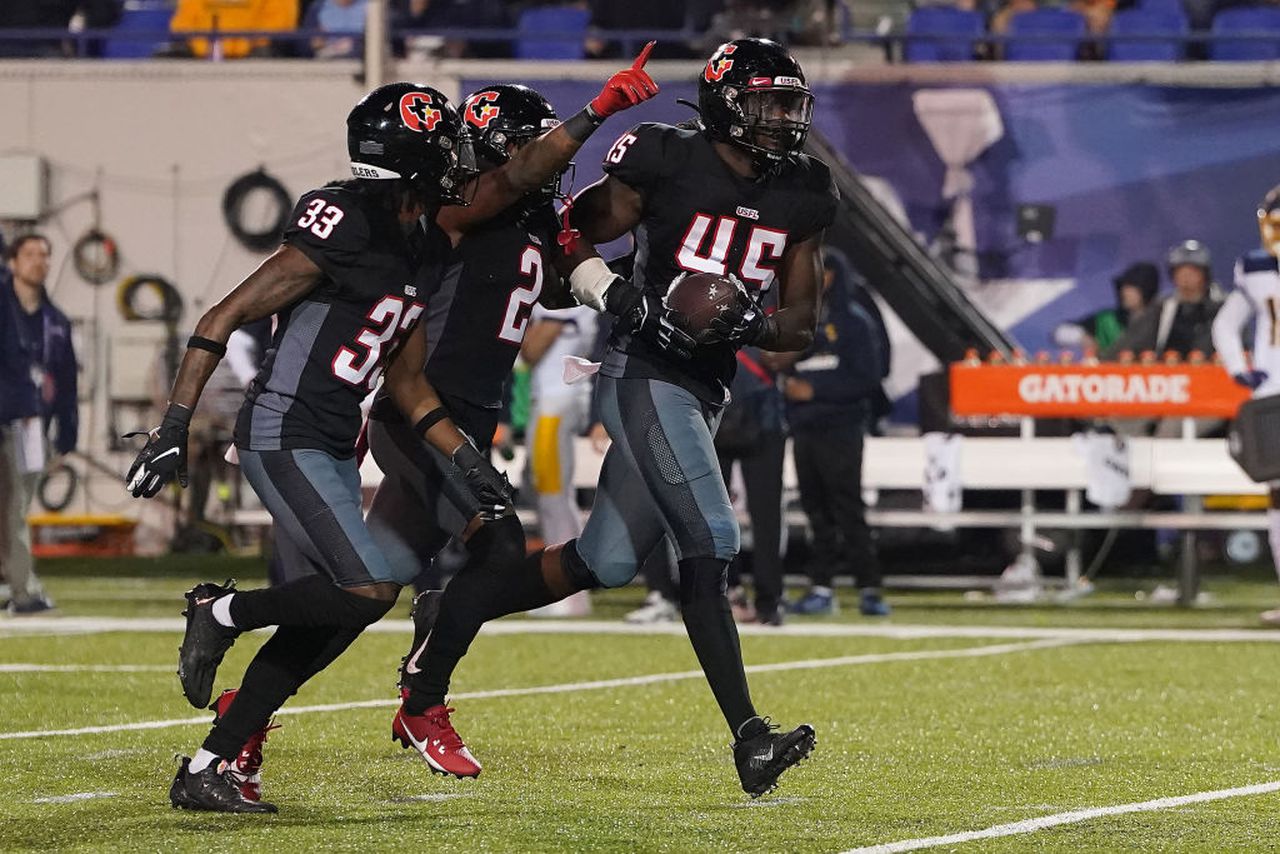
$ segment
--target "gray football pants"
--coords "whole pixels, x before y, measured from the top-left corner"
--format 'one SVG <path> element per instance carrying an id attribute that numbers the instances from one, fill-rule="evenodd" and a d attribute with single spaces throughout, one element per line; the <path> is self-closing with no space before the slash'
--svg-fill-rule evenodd
<path id="1" fill-rule="evenodd" d="M 605 457 L 592 511 L 576 549 L 602 587 L 618 587 L 629 583 L 664 535 L 669 535 L 678 559 L 711 558 L 730 561 L 739 550 L 739 529 L 720 470 L 712 438 L 721 412 L 675 384 L 653 379 L 598 377 L 600 418 L 613 442 Z"/>

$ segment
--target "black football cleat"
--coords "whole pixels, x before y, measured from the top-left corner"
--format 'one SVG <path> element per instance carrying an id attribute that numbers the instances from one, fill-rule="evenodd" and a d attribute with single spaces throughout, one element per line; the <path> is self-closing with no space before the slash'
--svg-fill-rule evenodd
<path id="1" fill-rule="evenodd" d="M 225 763 L 212 764 L 196 774 L 189 771 L 190 758 L 182 756 L 180 766 L 172 784 L 169 795 L 172 807 L 192 810 L 231 813 L 278 813 L 276 805 L 266 802 L 249 800 L 243 797 L 240 790 L 225 772 Z"/>
<path id="2" fill-rule="evenodd" d="M 217 670 L 226 652 L 234 643 L 241 631 L 223 626 L 217 622 L 212 613 L 212 603 L 220 597 L 235 592 L 234 581 L 229 580 L 222 586 L 211 583 L 200 583 L 186 593 L 187 607 L 182 613 L 187 619 L 185 634 L 179 650 L 178 674 L 184 694 L 192 706 L 201 709 L 208 708 Z"/>
<path id="3" fill-rule="evenodd" d="M 816 745 L 815 731 L 809 724 L 803 724 L 791 731 L 784 733 L 777 732 L 778 727 L 765 718 L 762 722 L 768 729 L 752 738 L 738 740 L 733 746 L 734 757 L 743 790 L 753 798 L 757 798 L 775 789 L 782 773 L 808 756 Z"/>
<path id="4" fill-rule="evenodd" d="M 425 650 L 427 641 L 434 627 L 439 613 L 443 592 L 439 590 L 430 590 L 419 594 L 413 601 L 411 616 L 414 626 L 414 636 L 411 648 L 408 654 L 402 658 L 398 687 L 403 690 L 409 688 L 409 678 L 421 672 L 418 661 Z"/>

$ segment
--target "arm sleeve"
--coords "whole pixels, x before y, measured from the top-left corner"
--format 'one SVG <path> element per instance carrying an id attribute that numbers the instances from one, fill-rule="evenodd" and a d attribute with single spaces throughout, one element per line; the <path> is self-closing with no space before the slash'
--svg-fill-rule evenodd
<path id="1" fill-rule="evenodd" d="M 309 192 L 301 197 L 291 215 L 281 241 L 305 253 L 329 278 L 336 278 L 338 273 L 355 265 L 370 243 L 370 229 L 357 198 L 348 192 L 327 188 Z"/>
<path id="2" fill-rule="evenodd" d="M 645 196 L 671 172 L 671 160 L 675 153 L 671 141 L 671 133 L 674 129 L 651 123 L 642 123 L 620 136 L 605 156 L 602 168 L 605 173 L 621 181 Z"/>
<path id="3" fill-rule="evenodd" d="M 1241 329 L 1253 314 L 1252 306 L 1242 290 L 1238 288 L 1231 292 L 1215 317 L 1212 327 L 1212 337 L 1215 350 L 1222 357 L 1223 366 L 1230 375 L 1243 374 L 1247 369 L 1241 334 Z"/>

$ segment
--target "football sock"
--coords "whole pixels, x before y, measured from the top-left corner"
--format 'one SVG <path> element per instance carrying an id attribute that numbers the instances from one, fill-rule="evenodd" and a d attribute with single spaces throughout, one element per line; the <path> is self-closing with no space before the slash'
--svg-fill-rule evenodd
<path id="1" fill-rule="evenodd" d="M 229 594 L 218 599 L 211 605 L 213 618 L 221 625 L 225 627 L 232 628 L 236 627 L 232 620 L 230 610 L 231 602 L 235 594 Z"/>
<path id="2" fill-rule="evenodd" d="M 319 627 L 303 627 L 281 626 L 259 650 L 246 671 L 235 699 L 210 732 L 203 745 L 206 751 L 228 759 L 236 757 L 249 737 L 268 724 L 271 717 L 304 682 L 339 656 L 360 635 L 360 630 L 333 626 Z"/>
<path id="3" fill-rule="evenodd" d="M 229 615 L 235 627 L 244 631 L 275 625 L 294 626 L 362 628 L 378 620 L 393 606 L 394 602 L 366 597 L 343 590 L 326 577 L 311 575 L 277 587 L 237 592 L 228 604 Z"/>
<path id="4" fill-rule="evenodd" d="M 471 558 L 445 589 L 438 618 L 418 663 L 419 673 L 406 674 L 410 692 L 405 704 L 405 713 L 412 715 L 422 714 L 426 709 L 444 703 L 452 674 L 483 624 L 500 616 L 529 610 L 555 602 L 567 595 L 552 591 L 543 575 L 544 554 L 548 561 L 558 563 L 558 551 L 539 551 L 512 561 L 511 542 L 496 547 L 487 537 L 478 544 L 474 542 L 487 525 L 470 541 Z M 518 540 L 523 548 L 523 533 Z"/>
<path id="5" fill-rule="evenodd" d="M 1269 543 L 1271 548 L 1273 560 L 1276 570 L 1278 576 L 1280 576 L 1280 509 L 1270 509 L 1267 514 L 1269 525 Z"/>
<path id="6" fill-rule="evenodd" d="M 731 730 L 736 734 L 746 721 L 756 716 L 750 697 L 742 660 L 738 635 L 726 594 L 728 562 L 714 558 L 688 558 L 679 562 L 681 613 L 693 648 L 719 706 Z"/>
<path id="7" fill-rule="evenodd" d="M 221 757 L 201 747 L 191 759 L 187 769 L 189 773 L 198 773 L 204 770 L 212 764 L 223 761 Z"/>

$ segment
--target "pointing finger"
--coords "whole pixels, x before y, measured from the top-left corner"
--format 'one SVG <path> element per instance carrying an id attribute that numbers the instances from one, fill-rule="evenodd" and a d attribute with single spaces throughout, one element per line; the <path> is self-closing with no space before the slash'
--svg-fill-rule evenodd
<path id="1" fill-rule="evenodd" d="M 650 41 L 644 47 L 633 63 L 632 68 L 638 70 L 644 67 L 657 41 Z"/>

